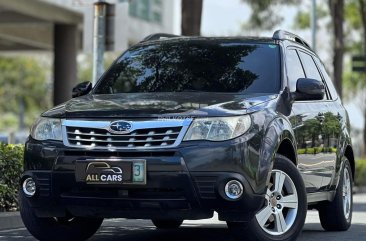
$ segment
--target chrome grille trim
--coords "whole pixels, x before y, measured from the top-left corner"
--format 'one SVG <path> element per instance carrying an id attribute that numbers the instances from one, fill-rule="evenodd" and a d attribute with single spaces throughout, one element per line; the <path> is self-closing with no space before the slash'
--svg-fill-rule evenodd
<path id="1" fill-rule="evenodd" d="M 62 120 L 62 124 L 63 142 L 65 146 L 87 149 L 106 149 L 110 150 L 131 149 L 145 149 L 172 148 L 178 146 L 181 142 L 188 128 L 192 121 L 192 119 L 165 119 L 163 120 L 131 121 L 133 123 L 133 127 L 128 134 L 115 134 L 108 131 L 111 123 L 114 121 L 71 120 Z"/>

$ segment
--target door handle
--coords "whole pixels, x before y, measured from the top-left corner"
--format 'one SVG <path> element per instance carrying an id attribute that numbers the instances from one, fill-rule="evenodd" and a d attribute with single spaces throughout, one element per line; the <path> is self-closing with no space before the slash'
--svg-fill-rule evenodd
<path id="1" fill-rule="evenodd" d="M 338 112 L 337 115 L 337 119 L 340 121 L 342 121 L 343 118 L 341 114 Z"/>
<path id="2" fill-rule="evenodd" d="M 316 118 L 317 118 L 318 121 L 323 122 L 325 119 L 325 117 L 324 113 L 320 112 L 319 112 Z"/>

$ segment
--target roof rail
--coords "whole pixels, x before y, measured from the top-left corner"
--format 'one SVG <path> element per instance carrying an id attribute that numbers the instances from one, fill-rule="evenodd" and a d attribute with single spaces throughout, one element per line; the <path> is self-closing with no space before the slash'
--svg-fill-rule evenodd
<path id="1" fill-rule="evenodd" d="M 141 42 L 151 41 L 154 40 L 158 40 L 163 38 L 167 38 L 182 37 L 178 35 L 169 34 L 165 33 L 155 33 L 157 34 L 153 34 L 149 35 L 142 40 Z"/>
<path id="2" fill-rule="evenodd" d="M 282 30 L 278 30 L 276 31 L 275 31 L 272 37 L 272 39 L 277 40 L 288 40 L 293 41 L 300 44 L 309 49 L 311 49 L 310 45 L 304 40 L 297 35 L 287 31 Z"/>

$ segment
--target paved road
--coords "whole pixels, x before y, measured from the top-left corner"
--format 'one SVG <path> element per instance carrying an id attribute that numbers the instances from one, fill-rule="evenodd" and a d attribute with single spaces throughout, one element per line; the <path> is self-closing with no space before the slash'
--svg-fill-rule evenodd
<path id="1" fill-rule="evenodd" d="M 226 224 L 214 218 L 213 219 L 197 221 L 186 221 L 181 228 L 177 230 L 167 231 L 156 230 L 150 221 L 136 220 L 128 220 L 120 219 L 106 220 L 99 231 L 90 241 L 180 241 L 235 241 L 231 237 L 226 227 Z M 356 241 L 366 240 L 366 194 L 362 194 L 354 196 L 354 203 L 353 224 L 349 231 L 345 232 L 326 232 L 321 228 L 317 212 L 313 211 L 309 211 L 307 217 L 306 224 L 298 241 L 322 241 L 329 240 L 333 241 L 358 240 Z M 35 241 L 23 227 L 19 229 L 0 231 L 0 241 Z"/>

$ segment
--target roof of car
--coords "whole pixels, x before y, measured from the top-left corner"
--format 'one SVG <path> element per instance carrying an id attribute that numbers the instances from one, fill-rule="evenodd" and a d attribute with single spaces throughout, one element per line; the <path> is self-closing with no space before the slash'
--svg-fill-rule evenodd
<path id="1" fill-rule="evenodd" d="M 214 37 L 194 36 L 178 36 L 174 37 L 164 37 L 157 39 L 148 40 L 142 41 L 139 43 L 156 42 L 166 42 L 187 41 L 211 41 L 224 42 L 228 41 L 233 42 L 238 42 L 242 41 L 247 42 L 256 42 L 271 43 L 275 43 L 275 40 L 269 37 L 262 37 L 242 36 L 221 37 Z"/>
<path id="2" fill-rule="evenodd" d="M 310 45 L 305 41 L 297 35 L 283 30 L 278 30 L 274 32 L 272 37 L 258 37 L 244 36 L 222 37 L 214 37 L 192 36 L 182 36 L 170 34 L 162 33 L 153 34 L 146 37 L 138 44 L 150 43 L 155 41 L 160 42 L 165 42 L 188 41 L 206 41 L 229 42 L 248 42 L 271 43 L 276 43 L 279 41 L 290 41 L 311 50 Z"/>

